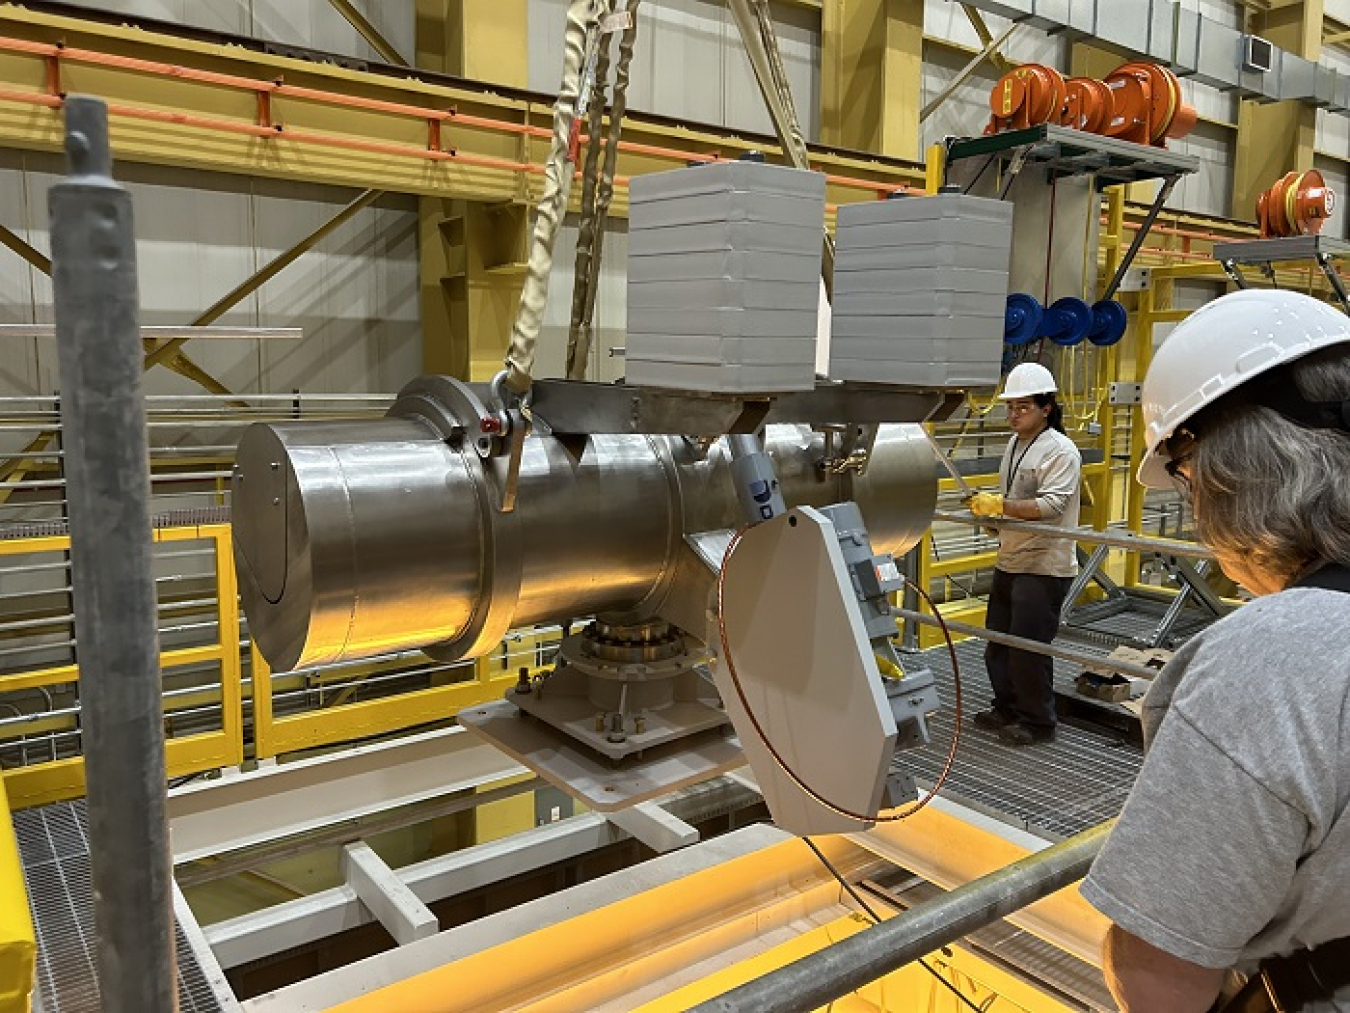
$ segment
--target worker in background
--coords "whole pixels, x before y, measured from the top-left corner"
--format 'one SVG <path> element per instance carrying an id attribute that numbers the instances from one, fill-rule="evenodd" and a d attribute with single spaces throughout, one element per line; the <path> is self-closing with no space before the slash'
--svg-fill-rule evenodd
<path id="1" fill-rule="evenodd" d="M 1350 320 L 1324 303 L 1293 292 L 1249 290 L 1223 296 L 1192 315 L 1160 346 L 1141 393 L 1147 447 L 1138 478 L 1148 488 L 1178 487 L 1192 502 L 1197 534 L 1228 574 L 1259 597 L 1186 642 L 1154 681 L 1143 703 L 1146 758 L 1124 810 L 1082 887 L 1083 896 L 1115 922 L 1106 939 L 1103 970 L 1125 1013 L 1203 1013 L 1217 1002 L 1229 967 L 1248 973 L 1263 968 L 1225 1010 L 1350 1011 L 1350 655 L 1344 642 L 1350 627 Z M 1268 996 L 1267 982 L 1281 995 L 1278 1007 Z"/>
<path id="2" fill-rule="evenodd" d="M 1081 456 L 1075 444 L 1064 434 L 1055 380 L 1049 370 L 1036 363 L 1022 363 L 1011 370 L 999 398 L 1004 401 L 1012 434 L 999 467 L 1000 492 L 976 494 L 968 504 L 975 515 L 1074 525 L 1079 520 Z M 1006 530 L 1000 532 L 1000 545 L 986 612 L 987 629 L 1049 644 L 1058 632 L 1061 606 L 1078 568 L 1073 541 L 1060 537 Z M 992 708 L 974 715 L 975 726 L 996 732 L 1003 741 L 1017 746 L 1049 741 L 1055 737 L 1056 717 L 1053 690 L 1053 661 L 1049 656 L 989 642 L 984 656 L 994 695 Z"/>

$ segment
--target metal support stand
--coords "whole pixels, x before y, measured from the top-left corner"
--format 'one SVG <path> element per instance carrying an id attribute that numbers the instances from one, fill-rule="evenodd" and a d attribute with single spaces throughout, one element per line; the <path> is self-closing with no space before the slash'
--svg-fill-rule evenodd
<path id="1" fill-rule="evenodd" d="M 1128 606 L 1126 593 L 1102 571 L 1101 567 L 1110 551 L 1110 546 L 1100 544 L 1086 561 L 1082 547 L 1076 547 L 1080 568 L 1078 575 L 1073 579 L 1061 610 L 1061 624 L 1070 624 L 1076 608 L 1075 604 L 1078 598 L 1090 583 L 1097 583 L 1105 593 L 1107 601 L 1119 603 L 1121 611 Z M 1100 617 L 1101 605 L 1097 604 L 1095 608 Z"/>
<path id="2" fill-rule="evenodd" d="M 153 582 L 148 463 L 131 196 L 112 180 L 106 105 L 93 98 L 74 96 L 65 105 L 69 177 L 50 189 L 54 306 L 61 384 L 61 417 L 65 438 L 77 640 L 80 646 L 80 718 L 86 771 L 98 968 L 102 1009 L 148 1013 L 177 1009 L 171 858 L 166 815 L 166 773 L 156 596 Z"/>

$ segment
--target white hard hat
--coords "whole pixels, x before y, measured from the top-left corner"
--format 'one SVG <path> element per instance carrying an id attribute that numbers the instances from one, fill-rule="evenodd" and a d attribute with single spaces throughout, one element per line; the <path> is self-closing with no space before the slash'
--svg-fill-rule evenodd
<path id="1" fill-rule="evenodd" d="M 1162 443 L 1199 411 L 1252 378 L 1324 347 L 1350 341 L 1350 318 L 1324 302 L 1302 294 L 1281 290 L 1242 290 L 1222 296 L 1190 315 L 1168 336 L 1154 356 L 1143 384 L 1141 396 L 1146 448 L 1137 476 L 1141 485 L 1164 489 L 1170 484 L 1165 465 L 1170 459 Z"/>
<path id="2" fill-rule="evenodd" d="M 1056 381 L 1050 371 L 1045 367 L 1037 363 L 1028 362 L 1017 365 L 1008 374 L 1003 392 L 998 395 L 1000 400 L 1029 397 L 1039 394 L 1051 394 L 1057 391 Z"/>

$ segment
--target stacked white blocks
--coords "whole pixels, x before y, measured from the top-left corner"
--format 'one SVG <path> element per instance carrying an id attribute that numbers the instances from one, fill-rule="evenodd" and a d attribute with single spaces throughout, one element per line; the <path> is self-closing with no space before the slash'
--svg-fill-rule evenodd
<path id="1" fill-rule="evenodd" d="M 844 205 L 838 209 L 829 374 L 832 379 L 921 386 L 962 387 L 994 385 L 999 380 L 1012 232 L 1012 204 L 958 193 Z"/>
<path id="2" fill-rule="evenodd" d="M 627 297 L 626 383 L 716 393 L 752 393 L 813 389 L 825 184 L 822 174 L 753 162 L 727 162 L 634 177 L 630 185 Z"/>

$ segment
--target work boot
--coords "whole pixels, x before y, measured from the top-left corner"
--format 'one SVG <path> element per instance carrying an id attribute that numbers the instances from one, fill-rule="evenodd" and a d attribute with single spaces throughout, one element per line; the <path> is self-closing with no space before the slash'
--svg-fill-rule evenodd
<path id="1" fill-rule="evenodd" d="M 1034 727 L 1021 723 L 1009 723 L 998 730 L 999 739 L 1007 744 L 1015 746 L 1023 746 L 1051 742 L 1055 739 L 1056 731 L 1055 726 L 1043 727 Z"/>
<path id="2" fill-rule="evenodd" d="M 990 709 L 976 713 L 973 718 L 973 724 L 978 728 L 989 731 L 998 731 L 1016 723 L 1016 718 L 1009 716 L 995 708 Z"/>

